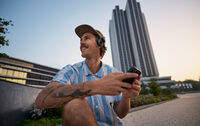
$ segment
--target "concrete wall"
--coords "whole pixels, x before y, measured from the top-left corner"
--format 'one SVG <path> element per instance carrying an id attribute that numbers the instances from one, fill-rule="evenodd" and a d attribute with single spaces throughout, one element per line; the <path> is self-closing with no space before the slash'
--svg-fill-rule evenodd
<path id="1" fill-rule="evenodd" d="M 15 126 L 19 122 L 28 116 L 29 112 L 32 108 L 32 106 L 34 102 L 37 95 L 42 89 L 19 84 L 14 83 L 2 80 L 0 80 L 0 125 L 3 126 Z"/>

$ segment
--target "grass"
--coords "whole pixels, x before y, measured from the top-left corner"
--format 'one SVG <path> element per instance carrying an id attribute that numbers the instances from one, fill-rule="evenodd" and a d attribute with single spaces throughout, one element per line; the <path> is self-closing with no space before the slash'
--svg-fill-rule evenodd
<path id="1" fill-rule="evenodd" d="M 57 126 L 61 124 L 62 124 L 62 120 L 60 117 L 59 119 L 60 115 L 61 114 L 59 114 L 61 110 L 60 108 L 58 109 L 49 109 L 46 113 L 45 117 L 42 117 L 38 119 L 28 119 L 23 121 L 16 126 Z M 157 96 L 149 95 L 139 95 L 138 97 L 134 98 L 131 99 L 131 108 L 140 106 L 150 104 L 155 103 L 172 99 L 177 98 L 177 96 L 173 94 L 171 95 L 161 95 Z"/>
<path id="2" fill-rule="evenodd" d="M 22 122 L 17 125 L 18 126 L 57 126 L 61 124 L 62 124 L 62 119 L 61 118 L 57 118 L 43 117 L 43 118 L 36 120 L 30 120 L 30 119 L 22 121 Z"/>

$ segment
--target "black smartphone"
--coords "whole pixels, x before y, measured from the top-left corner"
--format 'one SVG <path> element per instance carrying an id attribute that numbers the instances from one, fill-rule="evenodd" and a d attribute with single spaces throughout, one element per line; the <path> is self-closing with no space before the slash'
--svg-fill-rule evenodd
<path id="1" fill-rule="evenodd" d="M 139 77 L 141 75 L 141 71 L 136 67 L 134 66 L 132 67 L 126 72 L 131 73 L 137 73 Z M 121 81 L 126 82 L 132 84 L 134 80 L 135 79 L 137 78 L 126 78 L 128 79 L 124 79 Z"/>

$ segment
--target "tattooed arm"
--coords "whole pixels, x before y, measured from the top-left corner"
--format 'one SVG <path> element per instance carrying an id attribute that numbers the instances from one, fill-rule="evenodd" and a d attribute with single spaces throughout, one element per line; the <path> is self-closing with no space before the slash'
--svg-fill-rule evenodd
<path id="1" fill-rule="evenodd" d="M 83 98 L 89 96 L 98 94 L 103 95 L 118 95 L 122 92 L 126 91 L 127 89 L 131 88 L 131 85 L 127 83 L 122 82 L 121 80 L 128 78 L 135 77 L 136 75 L 137 74 L 129 73 L 111 73 L 102 78 L 103 79 L 93 81 L 85 82 L 71 85 L 65 84 L 67 85 L 63 85 L 56 81 L 53 82 L 46 86 L 45 89 L 42 90 L 37 97 L 35 103 L 35 107 L 38 108 L 54 108 L 62 106 L 71 100 L 75 98 Z"/>
<path id="2" fill-rule="evenodd" d="M 45 89 L 42 90 L 37 97 L 35 103 L 35 107 L 38 108 L 54 108 L 62 106 L 74 98 L 83 98 L 87 96 L 93 95 L 95 93 L 93 92 L 94 84 L 96 82 L 88 82 L 80 83 L 73 85 L 63 85 L 56 81 L 55 81 L 46 86 Z"/>

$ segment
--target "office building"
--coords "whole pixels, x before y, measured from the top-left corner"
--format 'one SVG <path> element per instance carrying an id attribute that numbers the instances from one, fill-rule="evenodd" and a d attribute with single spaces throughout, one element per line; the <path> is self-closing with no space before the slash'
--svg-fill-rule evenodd
<path id="1" fill-rule="evenodd" d="M 40 87 L 43 87 L 47 85 L 52 79 L 59 70 L 60 69 L 53 68 L 46 66 L 38 64 L 23 60 L 12 57 L 0 57 L 0 79 L 25 85 Z"/>
<path id="2" fill-rule="evenodd" d="M 127 4 L 126 5 L 125 10 L 120 9 L 119 6 L 116 6 L 112 14 L 112 18 L 109 23 L 109 30 L 111 47 L 113 62 L 113 66 L 122 71 L 125 72 L 132 66 L 135 66 L 139 68 L 142 72 L 142 76 L 145 77 L 155 77 L 159 76 L 159 74 L 156 63 L 151 43 L 148 31 L 146 22 L 145 17 L 141 10 L 140 3 L 135 0 L 127 0 Z"/>

